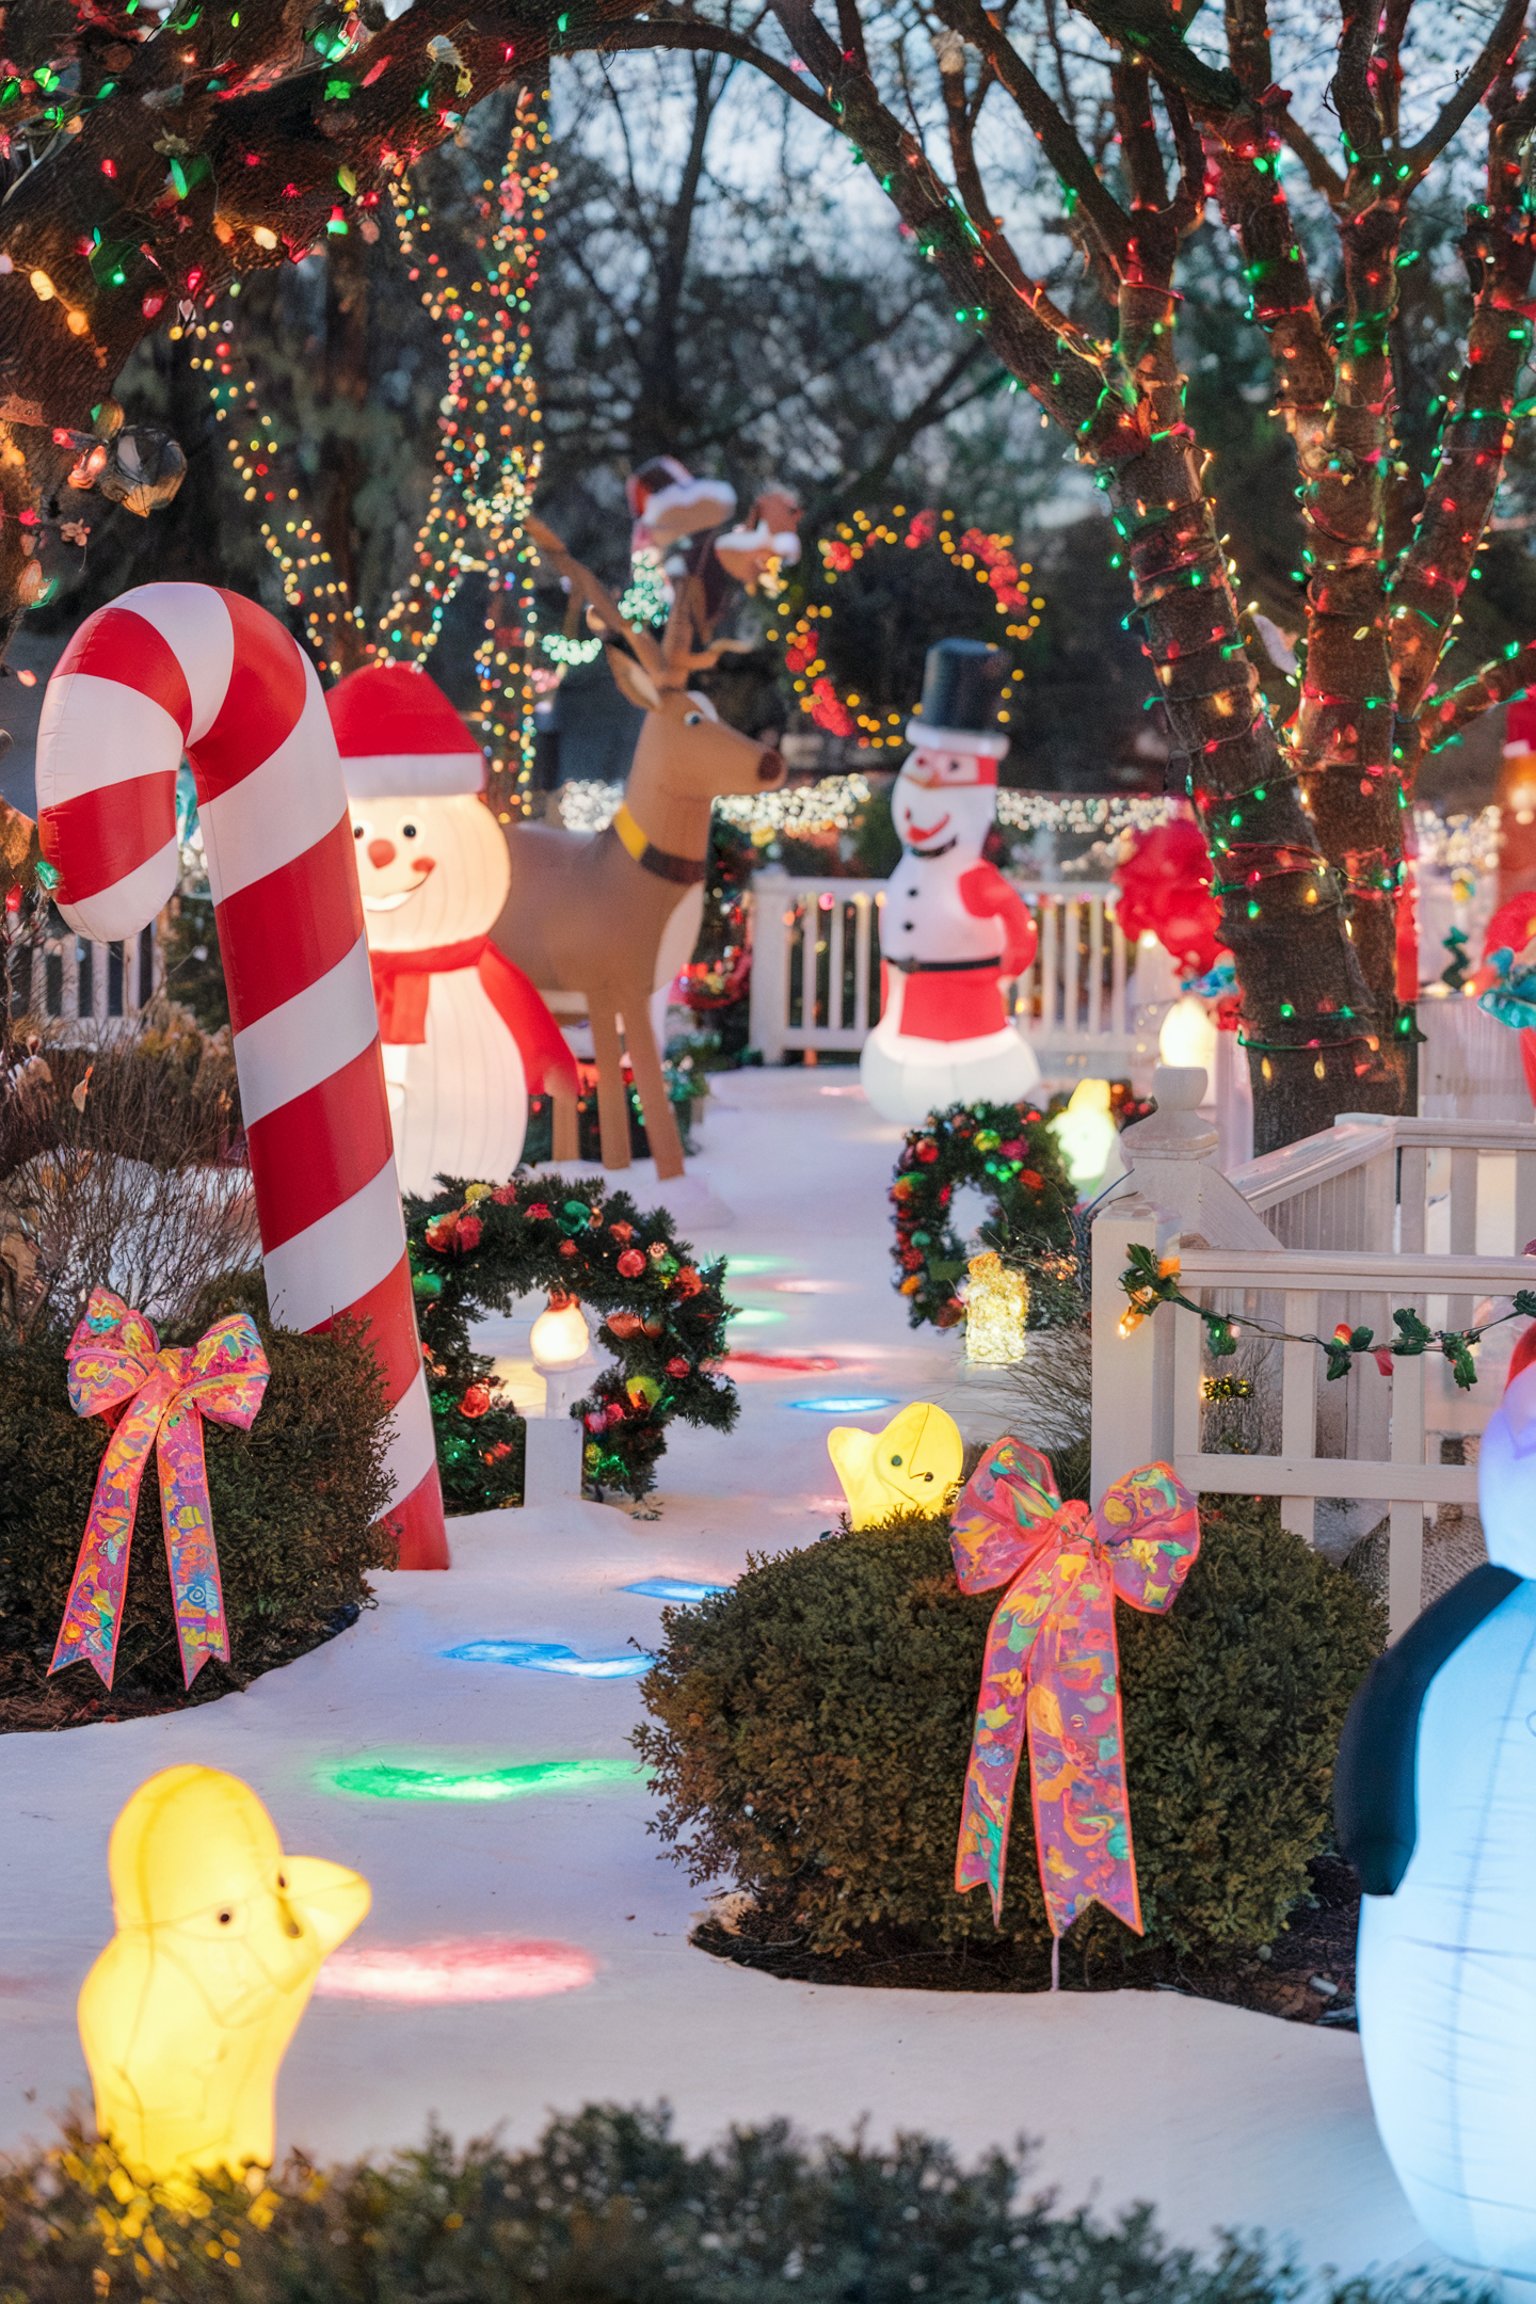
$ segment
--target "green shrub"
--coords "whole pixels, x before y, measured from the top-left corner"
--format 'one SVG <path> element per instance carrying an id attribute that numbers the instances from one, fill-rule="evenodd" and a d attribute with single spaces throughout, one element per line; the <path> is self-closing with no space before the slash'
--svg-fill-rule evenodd
<path id="1" fill-rule="evenodd" d="M 700 1881 L 731 1876 L 821 1953 L 848 1950 L 879 1929 L 897 1928 L 934 1947 L 994 1938 L 985 1892 L 956 1896 L 952 1884 L 960 1803 L 987 1626 L 998 1596 L 964 1597 L 956 1587 L 945 1522 L 927 1519 L 828 1540 L 754 1565 L 730 1592 L 664 1616 L 664 1646 L 642 1689 L 653 1720 L 635 1733 L 662 1804 L 656 1827 Z M 1353 1581 L 1280 1528 L 1274 1507 L 1210 1499 L 1202 1509 L 1203 1547 L 1182 1594 L 1166 1618 L 1118 1608 L 1131 1815 L 1148 1944 L 1196 1958 L 1247 1952 L 1272 1937 L 1307 1886 L 1307 1864 L 1328 1842 L 1333 1757 L 1348 1701 L 1385 1637 L 1381 1613 Z M 1026 1762 L 1015 1803 L 1003 1933 L 1043 1951 L 1048 1937 L 1033 1848 Z M 1079 1947 L 1132 1950 L 1131 1934 L 1095 1906 L 1072 1932 Z"/>
<path id="2" fill-rule="evenodd" d="M 204 1419 L 206 1460 L 233 1662 L 210 1661 L 197 1676 L 192 1701 L 222 1694 L 317 1644 L 370 1599 L 367 1571 L 390 1564 L 393 1548 L 376 1525 L 387 1505 L 385 1403 L 375 1362 L 355 1330 L 300 1336 L 261 1325 L 272 1374 L 261 1410 L 248 1433 Z M 66 1393 L 63 1337 L 54 1333 L 0 1350 L 0 1716 L 11 1725 L 47 1726 L 110 1711 L 184 1701 L 153 1461 L 143 1482 L 112 1697 L 85 1663 L 46 1679 L 107 1435 L 105 1420 L 74 1415 Z M 166 1342 L 188 1342 L 245 1291 L 225 1289 L 205 1301 L 206 1318 Z"/>
<path id="3" fill-rule="evenodd" d="M 535 2146 L 515 2153 L 484 2140 L 459 2151 L 435 2133 L 421 2151 L 320 2173 L 297 2160 L 255 2199 L 241 2186 L 215 2185 L 184 2207 L 139 2191 L 105 2150 L 73 2138 L 45 2158 L 0 2165 L 0 2304 L 69 2304 L 104 2296 L 119 2304 L 620 2304 L 948 2304 L 1105 2304 L 1297 2304 L 1448 2303 L 1469 2290 L 1450 2278 L 1320 2284 L 1272 2257 L 1260 2242 L 1222 2238 L 1208 2257 L 1166 2247 L 1143 2208 L 1106 2222 L 1022 2194 L 1023 2159 L 995 2152 L 968 2170 L 940 2142 L 908 2135 L 887 2151 L 826 2141 L 808 2149 L 784 2124 L 735 2131 L 717 2147 L 692 2153 L 670 2135 L 666 2114 L 594 2107 L 552 2123 Z"/>

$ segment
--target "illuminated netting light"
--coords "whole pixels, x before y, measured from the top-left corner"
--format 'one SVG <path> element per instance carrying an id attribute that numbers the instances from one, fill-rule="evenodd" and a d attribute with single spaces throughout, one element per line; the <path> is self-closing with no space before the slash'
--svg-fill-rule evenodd
<path id="1" fill-rule="evenodd" d="M 544 1997 L 584 1987 L 596 1977 L 598 1962 L 581 1948 L 554 1941 L 483 1938 L 443 1938 L 411 1945 L 367 1944 L 333 1953 L 321 1970 L 315 1989 L 318 1997 L 363 1998 L 406 2004 L 484 2003 Z"/>
<path id="2" fill-rule="evenodd" d="M 473 1663 L 506 1665 L 533 1671 L 580 1678 L 611 1679 L 638 1677 L 648 1671 L 655 1660 L 651 1654 L 633 1649 L 584 1657 L 562 1644 L 501 1639 L 471 1641 L 441 1652 L 447 1660 Z"/>
<path id="3" fill-rule="evenodd" d="M 639 1763 L 615 1758 L 544 1761 L 485 1768 L 454 1768 L 373 1761 L 346 1762 L 322 1772 L 320 1782 L 330 1790 L 359 1797 L 398 1800 L 488 1802 L 546 1794 L 583 1791 L 609 1785 L 634 1783 L 643 1775 Z"/>
<path id="4" fill-rule="evenodd" d="M 795 1401 L 788 1404 L 794 1409 L 817 1414 L 863 1415 L 886 1409 L 896 1404 L 891 1396 L 869 1395 L 845 1395 Z"/>
<path id="5" fill-rule="evenodd" d="M 696 1582 L 664 1576 L 644 1579 L 627 1585 L 622 1590 L 633 1594 L 679 1604 L 695 1604 L 707 1598 L 721 1594 L 733 1588 L 727 1584 Z"/>
<path id="6" fill-rule="evenodd" d="M 546 207 L 554 181 L 545 114 L 527 89 L 520 94 L 503 175 L 483 184 L 475 203 L 483 228 L 468 262 L 475 277 L 458 286 L 433 243 L 427 205 L 398 180 L 391 189 L 400 246 L 430 316 L 442 327 L 448 372 L 428 507 L 414 544 L 412 570 L 372 636 L 295 484 L 281 480 L 278 431 L 238 357 L 232 322 L 195 324 L 192 367 L 208 376 L 210 396 L 247 503 L 257 506 L 263 539 L 279 570 L 286 601 L 302 616 L 309 644 L 335 678 L 357 654 L 423 664 L 437 643 L 446 609 L 469 574 L 483 575 L 488 589 L 485 628 L 475 654 L 481 736 L 490 762 L 490 801 L 505 821 L 514 795 L 529 786 L 533 753 L 534 565 L 523 538 L 542 459 L 541 416 L 531 364 L 531 314 Z"/>

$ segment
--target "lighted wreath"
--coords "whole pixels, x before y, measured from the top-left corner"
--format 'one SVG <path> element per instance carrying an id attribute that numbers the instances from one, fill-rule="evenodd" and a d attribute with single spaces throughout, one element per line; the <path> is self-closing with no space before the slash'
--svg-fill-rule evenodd
<path id="1" fill-rule="evenodd" d="M 958 1286 L 967 1273 L 966 1249 L 953 1220 L 956 1189 L 968 1184 L 980 1188 L 990 1206 L 980 1234 L 984 1245 L 1031 1274 L 1030 1326 L 1046 1325 L 1061 1316 L 1062 1293 L 1072 1285 L 1074 1191 L 1055 1140 L 1042 1113 L 1031 1107 L 978 1103 L 951 1107 L 906 1135 L 890 1194 L 895 1217 L 896 1286 L 907 1299 L 910 1325 L 952 1328 L 966 1317 Z"/>
<path id="2" fill-rule="evenodd" d="M 827 589 L 873 552 L 894 547 L 915 552 L 931 546 L 990 590 L 1006 638 L 1021 644 L 1037 629 L 1043 602 L 1028 593 L 1031 566 L 1016 559 L 1011 538 L 970 527 L 957 531 L 953 512 L 924 509 L 911 514 L 898 505 L 888 519 L 857 510 L 818 545 Z M 829 601 L 808 602 L 784 632 L 771 631 L 768 638 L 782 641 L 785 664 L 800 710 L 831 735 L 857 738 L 872 749 L 903 746 L 908 711 L 872 712 L 858 690 L 840 690 L 829 674 L 819 630 L 834 613 Z M 1001 693 L 1001 718 L 1005 721 L 1019 673 L 1014 669 Z"/>
<path id="3" fill-rule="evenodd" d="M 441 1471 L 450 1508 L 478 1511 L 514 1501 L 521 1486 L 521 1421 L 496 1395 L 489 1360 L 470 1347 L 470 1323 L 483 1313 L 507 1310 L 517 1297 L 545 1290 L 573 1295 L 595 1319 L 596 1340 L 613 1355 L 577 1408 L 585 1430 L 584 1471 L 589 1492 L 618 1491 L 640 1500 L 652 1489 L 670 1420 L 729 1431 L 739 1411 L 735 1388 L 716 1368 L 726 1349 L 725 1260 L 700 1264 L 663 1209 L 643 1213 L 626 1193 L 610 1193 L 600 1177 L 568 1178 L 536 1173 L 502 1184 L 470 1183 L 408 1206 L 408 1242 Z"/>

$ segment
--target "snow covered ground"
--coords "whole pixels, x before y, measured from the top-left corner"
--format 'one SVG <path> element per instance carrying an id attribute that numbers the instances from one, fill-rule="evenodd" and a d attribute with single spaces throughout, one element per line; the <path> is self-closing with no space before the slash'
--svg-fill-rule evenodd
<path id="1" fill-rule="evenodd" d="M 111 1929 L 104 1854 L 111 1821 L 133 1787 L 157 1767 L 196 1760 L 238 1771 L 267 1800 L 290 1848 L 354 1863 L 374 1884 L 374 1911 L 307 2016 L 282 2074 L 279 2139 L 326 2157 L 410 2143 L 433 2114 L 460 2136 L 498 2126 L 515 2141 L 585 2101 L 670 2101 L 690 2138 L 783 2114 L 812 2132 L 925 2128 L 969 2154 L 1025 2135 L 1039 2140 L 1038 2175 L 1069 2203 L 1152 2201 L 1173 2237 L 1201 2243 L 1218 2227 L 1259 2228 L 1344 2271 L 1430 2258 L 1383 2158 L 1371 2121 L 1356 2039 L 1162 1993 L 1009 1997 L 834 1989 L 782 1983 L 709 1960 L 686 1942 L 701 1893 L 660 1856 L 626 1738 L 640 1708 L 633 1677 L 577 1677 L 446 1655 L 475 1640 L 545 1642 L 604 1658 L 655 1638 L 661 1603 L 625 1588 L 652 1577 L 728 1582 L 748 1555 L 805 1541 L 826 1525 L 836 1489 L 824 1449 L 829 1419 L 793 1404 L 841 1392 L 910 1399 L 954 1381 L 954 1344 L 910 1335 L 888 1278 L 886 1190 L 897 1132 L 875 1122 L 846 1071 L 730 1075 L 709 1110 L 696 1194 L 708 1183 L 735 1220 L 694 1237 L 732 1257 L 736 1350 L 833 1358 L 837 1369 L 787 1373 L 745 1368 L 737 1435 L 677 1434 L 666 1458 L 659 1520 L 581 1502 L 452 1523 L 453 1572 L 382 1578 L 379 1607 L 339 1640 L 241 1694 L 185 1715 L 0 1742 L 0 2149 L 48 2138 L 54 2115 L 87 2092 L 72 2010 L 81 1976 Z M 502 1980 L 568 1984 L 568 1990 L 488 2002 L 443 1999 L 466 1985 L 465 1942 L 547 1948 L 498 1954 Z M 164 1572 L 149 1540 L 134 1573 Z M 657 1195 L 644 1167 L 634 1174 L 642 1207 Z M 520 1337 L 512 1325 L 492 1342 L 515 1357 Z"/>

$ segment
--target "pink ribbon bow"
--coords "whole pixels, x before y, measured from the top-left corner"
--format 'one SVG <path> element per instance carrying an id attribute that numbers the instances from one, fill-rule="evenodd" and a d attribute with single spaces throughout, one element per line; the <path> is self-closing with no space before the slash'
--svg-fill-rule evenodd
<path id="1" fill-rule="evenodd" d="M 1138 1933 L 1142 1926 L 1126 1789 L 1114 1602 L 1117 1596 L 1146 1613 L 1164 1613 L 1174 1601 L 1200 1546 L 1197 1505 L 1165 1463 L 1144 1466 L 1109 1487 L 1096 1514 L 1079 1501 L 1062 1503 L 1048 1461 L 1034 1449 L 1006 1437 L 990 1448 L 961 1494 L 951 1518 L 951 1540 L 959 1584 L 969 1594 L 1007 1586 L 989 1629 L 965 1789 L 956 1865 L 957 1892 L 986 1883 L 999 1926 L 1015 1780 L 1027 1731 L 1038 1863 L 1050 1927 L 1058 1939 L 1086 1906 L 1097 1900 Z"/>
<path id="2" fill-rule="evenodd" d="M 212 1524 L 202 1430 L 203 1415 L 248 1430 L 261 1404 L 271 1371 L 253 1322 L 245 1313 L 222 1318 L 190 1349 L 160 1349 L 154 1325 L 109 1289 L 96 1288 L 66 1352 L 71 1404 L 79 1415 L 109 1415 L 122 1408 L 100 1468 L 50 1673 L 85 1657 L 110 1690 L 141 1482 L 152 1444 L 156 1453 L 166 1550 L 185 1684 L 190 1685 L 210 1655 L 229 1661 L 228 1633 Z"/>

